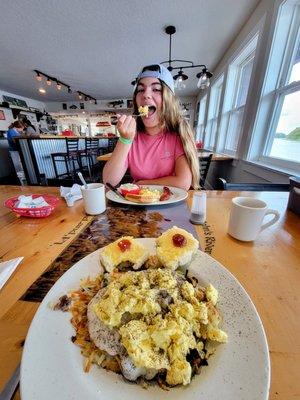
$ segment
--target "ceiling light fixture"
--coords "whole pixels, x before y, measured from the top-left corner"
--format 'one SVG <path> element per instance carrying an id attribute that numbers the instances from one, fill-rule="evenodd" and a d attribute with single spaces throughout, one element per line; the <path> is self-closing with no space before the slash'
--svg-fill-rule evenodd
<path id="1" fill-rule="evenodd" d="M 36 79 L 36 80 L 40 82 L 41 80 L 42 82 L 42 77 L 39 72 L 37 72 Z"/>
<path id="2" fill-rule="evenodd" d="M 38 70 L 34 70 L 34 71 L 36 74 L 36 79 L 39 81 L 41 81 L 43 76 L 46 80 L 46 84 L 50 87 L 53 81 L 56 85 L 57 90 L 61 90 L 62 87 L 65 87 L 69 92 L 70 94 L 69 88 L 70 90 L 70 86 L 61 81 L 54 77 L 50 76 L 47 74 Z"/>
<path id="3" fill-rule="evenodd" d="M 191 61 L 187 60 L 176 59 L 172 59 L 172 35 L 176 33 L 176 29 L 175 26 L 167 26 L 164 31 L 169 37 L 169 59 L 160 63 L 161 64 L 167 64 L 167 69 L 171 72 L 174 70 L 179 70 L 177 74 L 173 76 L 175 83 L 175 89 L 180 90 L 184 89 L 186 86 L 185 81 L 189 78 L 183 71 L 184 69 L 197 68 L 202 68 L 202 71 L 195 76 L 200 79 L 197 84 L 197 87 L 201 89 L 206 89 L 210 84 L 210 78 L 214 75 L 208 71 L 206 65 L 202 64 L 195 64 Z M 131 82 L 132 86 L 136 84 L 136 79 Z"/>
<path id="4" fill-rule="evenodd" d="M 207 68 L 203 68 L 201 72 L 196 75 L 199 79 L 197 85 L 197 87 L 201 89 L 205 89 L 209 87 L 210 85 L 210 79 L 212 75 L 208 70 L 207 72 Z"/>
<path id="5" fill-rule="evenodd" d="M 78 97 L 80 100 L 84 99 L 84 101 L 89 101 L 91 103 L 97 104 L 97 100 L 95 98 L 80 91 L 77 91 Z"/>
<path id="6" fill-rule="evenodd" d="M 188 78 L 188 76 L 183 73 L 182 69 L 180 69 L 177 75 L 176 74 L 173 78 L 175 81 L 175 89 L 181 90 L 185 88 L 186 88 L 185 80 L 189 79 Z"/>
<path id="7" fill-rule="evenodd" d="M 46 79 L 46 85 L 51 86 L 53 81 L 56 86 L 57 90 L 59 90 L 60 91 L 63 87 L 67 89 L 68 93 L 72 93 L 72 89 L 71 89 L 70 85 L 67 84 L 58 79 L 38 70 L 32 70 L 34 71 L 36 75 L 36 80 L 41 81 L 43 77 Z M 80 91 L 77 91 L 78 97 L 80 100 L 85 99 L 85 101 L 90 101 L 90 103 L 92 103 L 97 104 L 97 100 L 95 98 Z M 46 93 L 46 91 L 44 92 L 40 92 L 42 93 Z"/>
<path id="8" fill-rule="evenodd" d="M 46 90 L 44 88 L 40 88 L 38 89 L 39 93 L 44 94 L 46 93 Z"/>
<path id="9" fill-rule="evenodd" d="M 210 78 L 214 75 L 208 71 L 206 65 L 200 64 L 195 65 L 193 62 L 188 60 L 172 59 L 172 35 L 176 33 L 176 29 L 175 26 L 167 26 L 165 29 L 165 33 L 169 35 L 169 59 L 160 63 L 162 64 L 168 64 L 167 68 L 170 72 L 174 70 L 179 70 L 178 74 L 173 77 L 175 81 L 175 87 L 179 90 L 183 90 L 186 86 L 184 81 L 188 79 L 187 75 L 183 73 L 183 69 L 194 68 L 202 68 L 202 72 L 198 73 L 196 76 L 199 80 L 197 86 L 198 88 L 203 89 L 207 88 L 210 84 Z"/>

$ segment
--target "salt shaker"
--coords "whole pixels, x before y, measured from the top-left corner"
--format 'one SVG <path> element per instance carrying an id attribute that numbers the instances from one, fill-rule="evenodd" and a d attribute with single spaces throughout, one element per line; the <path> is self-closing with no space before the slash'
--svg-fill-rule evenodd
<path id="1" fill-rule="evenodd" d="M 194 192 L 193 196 L 191 212 L 190 221 L 194 224 L 204 224 L 206 220 L 206 192 L 202 191 L 196 191 L 198 192 Z"/>

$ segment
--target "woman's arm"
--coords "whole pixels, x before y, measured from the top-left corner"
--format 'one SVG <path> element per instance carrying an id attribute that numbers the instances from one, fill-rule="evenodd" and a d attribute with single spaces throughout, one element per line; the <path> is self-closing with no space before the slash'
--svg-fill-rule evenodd
<path id="1" fill-rule="evenodd" d="M 103 170 L 103 182 L 105 183 L 109 182 L 111 185 L 115 186 L 119 184 L 125 173 L 127 169 L 126 161 L 128 153 L 131 147 L 131 144 L 125 144 L 118 142 L 110 158 L 106 163 Z"/>
<path id="2" fill-rule="evenodd" d="M 111 156 L 109 161 L 105 164 L 103 171 L 103 181 L 104 183 L 108 182 L 114 186 L 118 185 L 125 173 L 127 168 L 126 162 L 127 156 L 131 147 L 131 144 L 123 144 L 119 140 Z M 130 116 L 118 115 L 118 119 L 117 128 L 122 138 L 133 140 L 135 136 L 136 132 L 136 122 L 134 118 Z"/>
<path id="3" fill-rule="evenodd" d="M 175 176 L 167 176 L 155 179 L 145 180 L 141 180 L 136 183 L 143 185 L 152 184 L 171 186 L 181 188 L 185 190 L 189 190 L 192 180 L 192 174 L 185 155 L 181 155 L 183 156 L 178 157 L 175 163 Z"/>

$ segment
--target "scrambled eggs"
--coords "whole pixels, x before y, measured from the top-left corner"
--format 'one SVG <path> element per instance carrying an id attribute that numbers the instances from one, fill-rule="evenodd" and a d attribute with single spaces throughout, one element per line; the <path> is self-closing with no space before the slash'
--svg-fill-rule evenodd
<path id="1" fill-rule="evenodd" d="M 204 359 L 204 345 L 203 340 L 208 339 L 220 342 L 227 342 L 227 334 L 218 328 L 220 317 L 215 307 L 218 297 L 217 291 L 211 284 L 207 287 L 206 292 L 199 295 L 199 291 L 181 275 L 168 269 L 153 269 L 141 271 L 111 274 L 109 283 L 101 300 L 93 305 L 93 309 L 99 320 L 111 329 L 117 329 L 120 335 L 120 340 L 134 364 L 138 367 L 157 370 L 166 369 L 166 382 L 171 386 L 181 384 L 186 385 L 190 383 L 192 372 L 191 364 L 185 359 L 192 349 L 196 349 Z M 126 314 L 131 316 L 130 321 L 124 322 L 123 318 Z"/>
<path id="2" fill-rule="evenodd" d="M 139 114 L 143 116 L 148 116 L 149 110 L 149 106 L 147 105 L 143 106 L 139 106 L 138 109 Z"/>

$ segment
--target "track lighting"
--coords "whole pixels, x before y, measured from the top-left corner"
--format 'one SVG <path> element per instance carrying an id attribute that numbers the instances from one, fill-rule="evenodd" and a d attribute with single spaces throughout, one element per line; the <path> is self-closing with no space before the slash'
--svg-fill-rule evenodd
<path id="1" fill-rule="evenodd" d="M 97 100 L 95 98 L 84 93 L 79 91 L 77 91 L 78 97 L 80 100 L 84 99 L 84 101 L 89 101 L 91 103 L 97 104 Z"/>
<path id="2" fill-rule="evenodd" d="M 63 87 L 67 89 L 68 93 L 72 93 L 72 89 L 71 89 L 70 85 L 67 84 L 58 79 L 38 70 L 34 70 L 34 71 L 36 75 L 36 80 L 41 81 L 43 77 L 46 79 L 46 85 L 51 86 L 53 81 L 56 86 L 56 89 L 60 91 Z M 80 91 L 77 91 L 78 97 L 80 101 L 84 98 L 85 101 L 89 101 L 91 103 L 97 104 L 97 100 L 95 98 Z M 46 93 L 46 91 L 43 92 L 39 90 L 41 94 L 42 93 Z"/>

